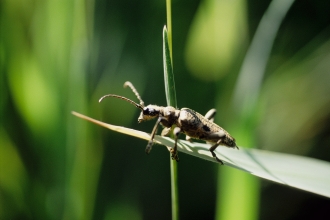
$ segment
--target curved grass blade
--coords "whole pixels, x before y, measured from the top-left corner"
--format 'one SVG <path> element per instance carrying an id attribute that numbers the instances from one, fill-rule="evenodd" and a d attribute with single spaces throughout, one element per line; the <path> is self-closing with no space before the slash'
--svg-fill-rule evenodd
<path id="1" fill-rule="evenodd" d="M 249 149 L 240 147 L 240 150 L 235 150 L 223 147 L 218 147 L 215 151 L 217 155 L 224 163 L 226 165 L 265 179 L 285 185 L 317 194 L 330 198 L 330 163 L 328 162 L 306 157 L 287 154 L 254 149 Z M 193 143 L 179 139 L 178 144 L 178 151 L 213 162 L 216 162 L 209 151 L 210 145 L 201 143 Z M 72 112 L 73 115 L 114 131 L 140 138 L 148 141 L 150 138 L 150 134 L 140 131 L 120 126 L 116 126 L 99 121 L 76 112 Z M 174 140 L 170 138 L 156 135 L 154 139 L 155 143 L 171 147 L 174 147 Z"/>

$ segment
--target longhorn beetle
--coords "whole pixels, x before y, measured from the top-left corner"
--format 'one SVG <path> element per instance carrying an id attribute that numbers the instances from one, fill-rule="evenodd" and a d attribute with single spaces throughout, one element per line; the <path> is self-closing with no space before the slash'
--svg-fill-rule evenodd
<path id="1" fill-rule="evenodd" d="M 105 97 L 113 97 L 125 100 L 141 110 L 141 113 L 138 119 L 138 123 L 152 119 L 157 118 L 157 121 L 151 133 L 151 137 L 145 150 L 147 154 L 149 154 L 153 144 L 153 140 L 159 124 L 165 127 L 161 134 L 163 136 L 168 135 L 173 125 L 175 126 L 173 132 L 175 136 L 175 142 L 174 147 L 170 151 L 172 159 L 179 160 L 177 152 L 177 141 L 180 133 L 184 133 L 186 136 L 186 140 L 197 139 L 203 140 L 213 144 L 209 149 L 214 159 L 221 164 L 224 164 L 216 155 L 214 151 L 219 145 L 223 145 L 227 147 L 239 149 L 236 144 L 234 138 L 225 130 L 213 122 L 216 110 L 212 109 L 204 116 L 188 108 L 176 109 L 171 106 L 164 107 L 155 105 L 149 105 L 145 106 L 143 101 L 135 88 L 129 81 L 124 83 L 124 87 L 129 86 L 140 102 L 139 104 L 125 97 L 113 94 L 105 95 L 99 99 L 100 103 Z"/>

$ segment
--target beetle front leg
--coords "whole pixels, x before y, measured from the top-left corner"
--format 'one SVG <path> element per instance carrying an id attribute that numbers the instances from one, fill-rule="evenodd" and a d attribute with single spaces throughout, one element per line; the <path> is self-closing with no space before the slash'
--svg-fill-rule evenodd
<path id="1" fill-rule="evenodd" d="M 210 151 L 212 155 L 215 160 L 223 165 L 225 164 L 218 158 L 214 152 L 217 147 L 219 146 L 222 141 L 222 139 L 219 139 L 213 146 L 209 148 L 209 152 Z"/>
<path id="2" fill-rule="evenodd" d="M 147 146 L 145 150 L 146 153 L 149 154 L 152 148 L 153 142 L 154 137 L 157 131 L 158 126 L 160 122 L 162 119 L 162 117 L 159 117 L 157 120 L 155 125 L 152 131 L 151 135 L 151 139 L 149 141 Z"/>

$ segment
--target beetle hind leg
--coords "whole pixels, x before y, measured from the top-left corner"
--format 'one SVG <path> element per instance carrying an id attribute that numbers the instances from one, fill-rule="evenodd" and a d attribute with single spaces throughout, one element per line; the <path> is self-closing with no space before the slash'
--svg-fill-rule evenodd
<path id="1" fill-rule="evenodd" d="M 222 139 L 219 140 L 219 141 L 209 148 L 209 152 L 210 151 L 212 155 L 215 160 L 223 165 L 224 165 L 223 161 L 222 161 L 216 156 L 215 152 L 214 152 L 217 147 L 219 146 L 222 141 Z"/>

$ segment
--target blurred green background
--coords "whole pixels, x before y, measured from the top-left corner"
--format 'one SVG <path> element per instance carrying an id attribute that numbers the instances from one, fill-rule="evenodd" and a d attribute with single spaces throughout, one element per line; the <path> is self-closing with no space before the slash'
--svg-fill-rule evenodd
<path id="1" fill-rule="evenodd" d="M 155 145 L 149 157 L 144 154 L 146 142 L 101 128 L 71 115 L 72 110 L 109 123 L 151 132 L 154 122 L 137 124 L 139 110 L 121 100 L 109 99 L 99 104 L 98 100 L 102 95 L 110 93 L 124 96 L 136 100 L 132 91 L 123 88 L 123 83 L 128 80 L 134 84 L 146 104 L 166 105 L 163 77 L 162 48 L 162 30 L 166 20 L 166 1 L 46 0 L 1 0 L 0 77 L 0 219 L 170 219 L 171 215 L 169 167 L 169 154 L 165 147 Z M 215 120 L 235 137 L 239 146 L 296 154 L 330 161 L 330 27 L 330 2 L 306 0 L 294 2 L 281 24 L 273 45 L 264 70 L 258 80 L 253 80 L 254 72 L 250 70 L 248 79 L 238 83 L 246 55 L 259 24 L 271 1 L 176 0 L 172 2 L 173 42 L 173 62 L 176 84 L 178 106 L 191 108 L 203 114 L 213 107 L 219 109 Z M 269 182 L 233 169 L 181 154 L 178 168 L 180 219 L 292 219 L 329 217 L 330 200 L 320 196 Z M 264 48 L 264 42 L 257 41 L 257 46 Z M 272 29 L 272 22 L 265 26 Z M 263 62 L 254 62 L 254 67 Z M 264 28 L 266 34 L 271 32 Z"/>

